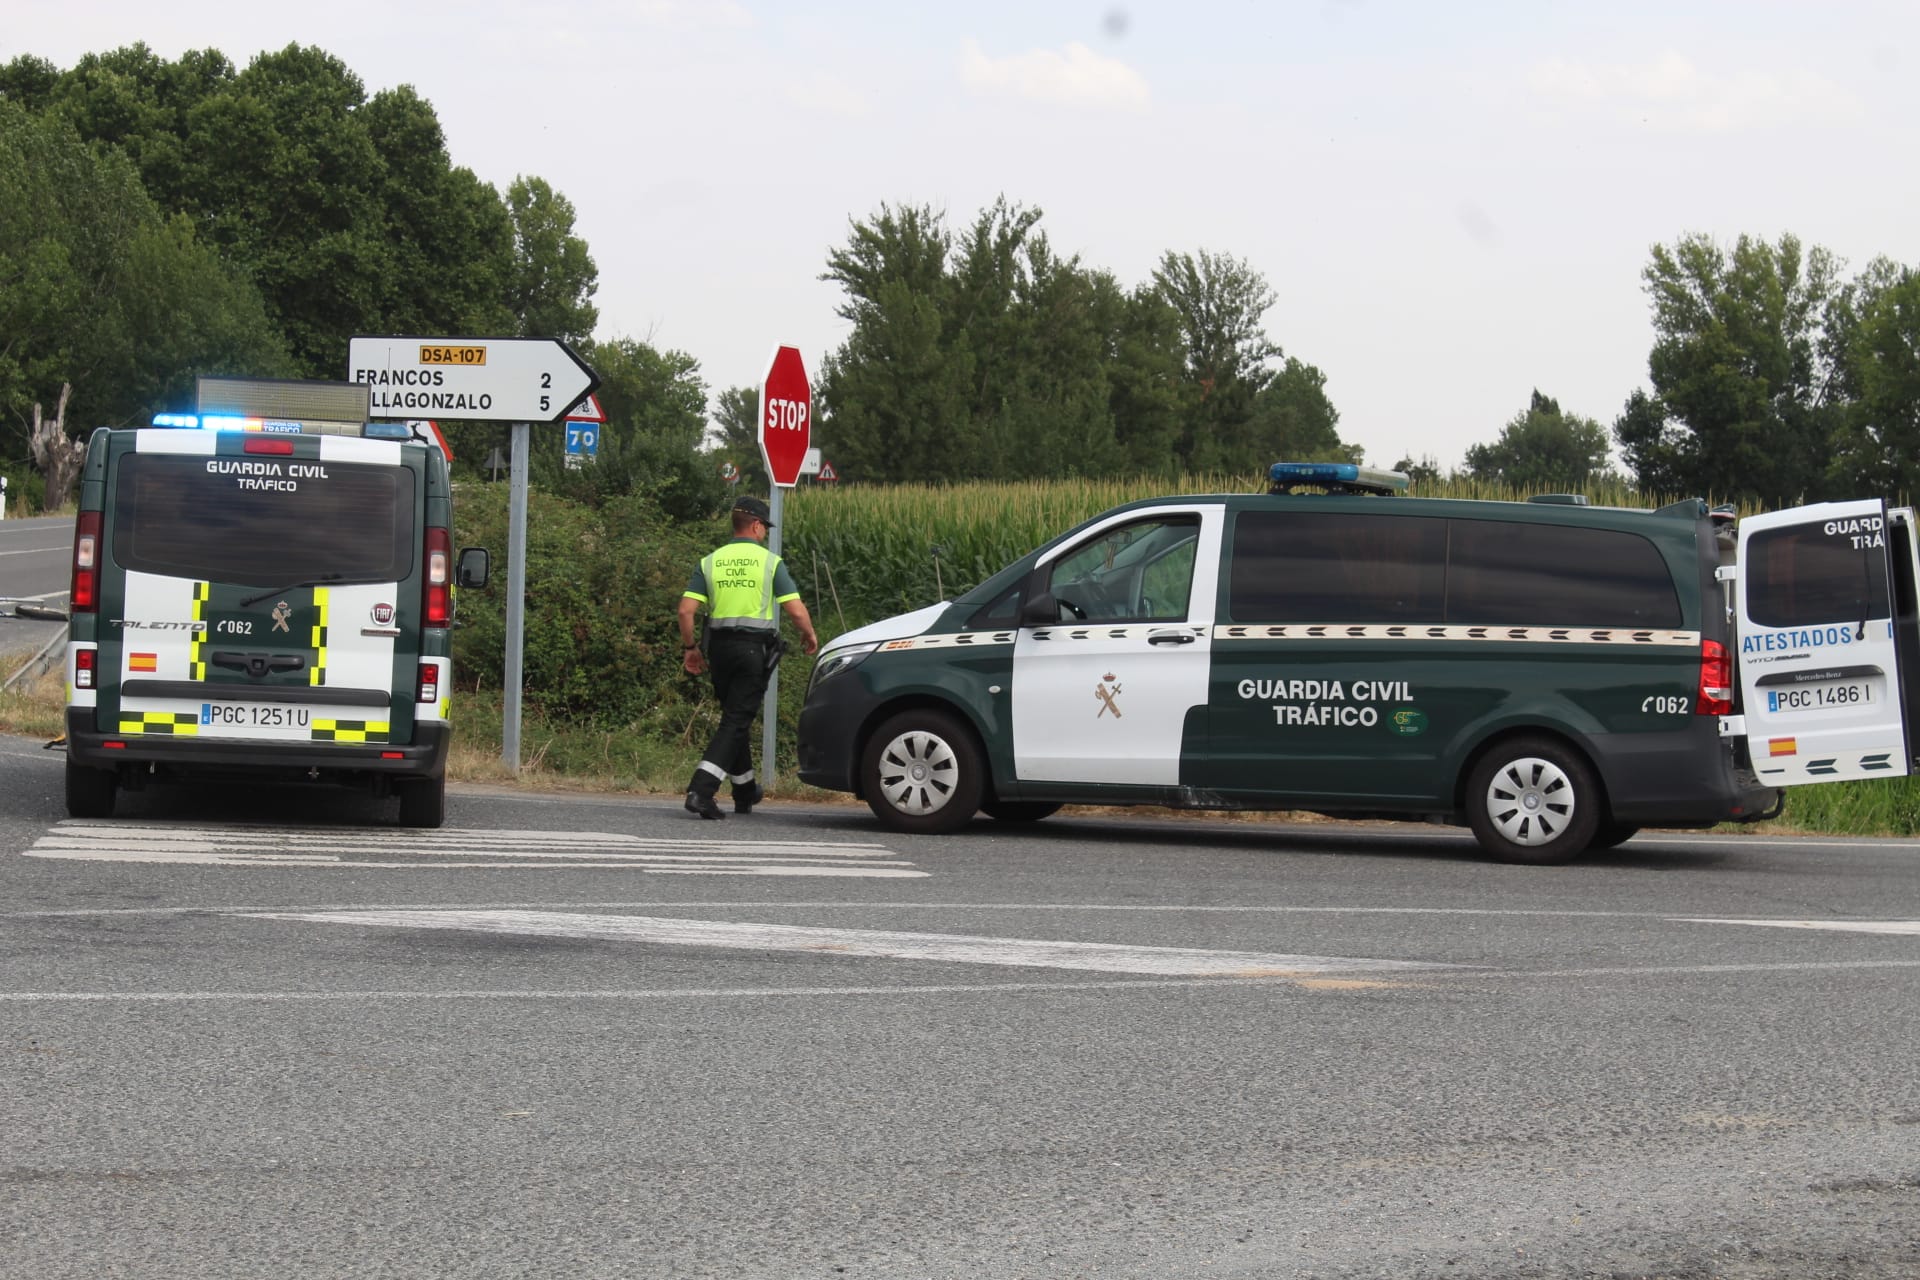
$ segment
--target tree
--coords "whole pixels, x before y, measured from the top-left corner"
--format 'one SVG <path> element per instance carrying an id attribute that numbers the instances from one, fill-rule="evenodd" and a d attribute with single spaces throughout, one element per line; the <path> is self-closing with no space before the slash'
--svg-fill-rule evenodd
<path id="1" fill-rule="evenodd" d="M 82 429 L 123 424 L 186 398 L 195 373 L 287 374 L 288 367 L 257 294 L 197 239 L 185 217 L 165 217 L 147 197 L 127 157 L 115 150 L 94 151 L 59 115 L 36 115 L 0 99 L 0 414 L 8 456 L 21 457 L 32 404 L 53 404 L 64 383 L 73 387 L 69 419 Z"/>
<path id="2" fill-rule="evenodd" d="M 722 391 L 716 398 L 714 419 L 720 429 L 715 466 L 722 462 L 730 462 L 737 468 L 738 476 L 735 482 L 742 492 L 766 492 L 769 486 L 769 477 L 760 452 L 758 428 L 759 400 L 760 391 L 757 387 L 742 385 Z"/>
<path id="3" fill-rule="evenodd" d="M 1318 368 L 1289 356 L 1281 370 L 1255 395 L 1249 432 L 1267 453 L 1238 459 L 1230 469 L 1263 471 L 1266 464 L 1278 460 L 1363 462 L 1365 450 L 1345 444 L 1337 434 L 1338 413 L 1324 392 L 1325 376 Z"/>
<path id="4" fill-rule="evenodd" d="M 1830 493 L 1911 494 L 1920 484 L 1920 273 L 1881 258 L 1840 293 L 1829 329 L 1839 385 L 1846 401 L 1828 473 Z"/>
<path id="5" fill-rule="evenodd" d="M 1533 390 L 1529 408 L 1506 424 L 1496 442 L 1469 447 L 1465 457 L 1465 470 L 1474 479 L 1520 491 L 1581 491 L 1606 471 L 1610 440 L 1604 427 L 1591 418 L 1563 413 L 1556 400 Z"/>
<path id="6" fill-rule="evenodd" d="M 1179 447 L 1187 467 L 1198 472 L 1240 468 L 1259 449 L 1253 429 L 1254 399 L 1274 376 L 1267 362 L 1282 355 L 1281 348 L 1266 337 L 1261 319 L 1278 299 L 1263 277 L 1243 260 L 1202 250 L 1198 255 L 1167 252 L 1153 274 L 1154 285 L 1177 315 L 1186 346 L 1186 375 L 1198 396 Z"/>
<path id="7" fill-rule="evenodd" d="M 597 270 L 585 241 L 574 233 L 575 209 L 571 202 L 542 179 L 521 176 L 512 181 L 506 198 L 512 225 L 512 264 L 508 285 L 508 305 L 522 336 L 559 338 L 576 344 L 587 342 L 597 325 L 598 311 L 589 301 L 597 289 Z"/>
<path id="8" fill-rule="evenodd" d="M 1826 463 L 1840 415 L 1827 393 L 1833 369 L 1823 349 L 1823 328 L 1835 288 L 1836 260 L 1822 248 L 1807 250 L 1790 234 L 1773 245 L 1742 235 L 1729 253 L 1705 235 L 1687 235 L 1671 246 L 1657 245 L 1643 275 L 1653 308 L 1656 340 L 1648 362 L 1660 409 L 1687 434 L 1673 438 L 1665 454 L 1680 490 L 1782 502 L 1826 496 Z"/>

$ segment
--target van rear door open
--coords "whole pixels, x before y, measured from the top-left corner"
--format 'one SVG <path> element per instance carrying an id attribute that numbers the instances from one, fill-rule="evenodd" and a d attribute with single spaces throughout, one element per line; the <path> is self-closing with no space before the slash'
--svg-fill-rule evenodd
<path id="1" fill-rule="evenodd" d="M 1906 705 L 1914 660 L 1916 561 L 1911 510 L 1889 511 L 1879 499 L 1820 504 L 1745 517 L 1740 521 L 1735 594 L 1744 721 L 1753 767 L 1764 784 L 1776 786 L 1906 775 L 1912 766 Z"/>

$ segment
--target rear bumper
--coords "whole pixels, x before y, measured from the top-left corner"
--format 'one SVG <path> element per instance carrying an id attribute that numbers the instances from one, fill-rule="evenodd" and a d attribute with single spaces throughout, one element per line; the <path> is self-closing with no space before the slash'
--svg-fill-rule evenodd
<path id="1" fill-rule="evenodd" d="M 1783 794 L 1779 789 L 1763 785 L 1751 770 L 1741 766 L 1732 745 L 1720 738 L 1710 717 L 1696 717 L 1685 729 L 1673 733 L 1612 735 L 1600 741 L 1596 757 L 1607 789 L 1612 817 L 1616 822 L 1646 826 L 1706 826 L 1724 822 L 1752 822 L 1777 815 Z"/>
<path id="2" fill-rule="evenodd" d="M 295 743 L 109 734 L 94 729 L 91 708 L 69 708 L 66 715 L 68 761 L 91 768 L 118 768 L 132 764 L 149 764 L 175 773 L 246 773 L 264 776 L 326 774 L 385 775 L 395 778 L 443 778 L 451 736 L 451 726 L 444 722 L 416 723 L 413 743 Z"/>

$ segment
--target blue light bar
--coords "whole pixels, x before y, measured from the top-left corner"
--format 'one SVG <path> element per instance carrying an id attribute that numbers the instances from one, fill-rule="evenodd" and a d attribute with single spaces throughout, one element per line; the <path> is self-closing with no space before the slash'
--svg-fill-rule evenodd
<path id="1" fill-rule="evenodd" d="M 1283 494 L 1301 487 L 1321 488 L 1331 493 L 1363 493 L 1388 495 L 1406 492 L 1410 480 L 1406 473 L 1348 463 L 1310 463 L 1276 462 L 1269 469 L 1270 493 Z"/>
<path id="2" fill-rule="evenodd" d="M 165 428 L 199 428 L 199 416 L 192 414 L 161 413 L 153 416 L 151 426 Z"/>

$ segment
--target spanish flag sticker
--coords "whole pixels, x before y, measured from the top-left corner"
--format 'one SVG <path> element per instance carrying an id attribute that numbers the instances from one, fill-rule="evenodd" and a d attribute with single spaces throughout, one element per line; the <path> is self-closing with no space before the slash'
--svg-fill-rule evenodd
<path id="1" fill-rule="evenodd" d="M 134 672 L 157 672 L 157 655 L 153 653 L 146 653 L 134 652 L 129 655 L 129 669 Z"/>
<path id="2" fill-rule="evenodd" d="M 1769 756 L 1789 756 L 1797 754 L 1797 744 L 1795 738 L 1777 738 L 1768 740 Z"/>

